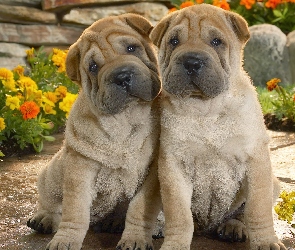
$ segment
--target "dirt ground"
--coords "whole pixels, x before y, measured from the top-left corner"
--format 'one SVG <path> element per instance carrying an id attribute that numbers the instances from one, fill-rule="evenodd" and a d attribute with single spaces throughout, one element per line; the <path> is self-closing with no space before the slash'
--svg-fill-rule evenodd
<path id="1" fill-rule="evenodd" d="M 60 148 L 63 137 L 63 134 L 57 134 L 57 139 L 54 143 L 46 144 L 42 153 L 35 155 L 30 155 L 20 158 L 10 158 L 0 161 L 0 249 L 11 250 L 20 250 L 30 249 L 34 250 L 45 249 L 46 244 L 50 241 L 53 235 L 44 235 L 36 233 L 26 226 L 27 219 L 31 217 L 36 208 L 37 195 L 36 180 L 39 172 L 42 167 L 47 164 L 53 155 Z M 268 131 L 271 137 L 270 151 L 271 149 L 271 159 L 273 164 L 274 172 L 281 182 L 283 190 L 295 190 L 295 133 L 289 133 Z M 88 250 L 92 250 L 96 249 L 103 250 L 108 250 L 115 249 L 116 245 L 120 238 L 120 234 L 99 234 L 89 230 L 83 244 L 83 249 Z M 194 236 L 191 248 L 193 250 L 245 250 L 249 249 L 248 243 L 228 243 L 201 236 Z M 285 244 L 289 250 L 295 250 L 295 229 L 285 222 L 278 220 L 274 214 L 275 229 L 279 237 Z M 164 239 L 154 240 L 155 250 L 159 249 Z"/>

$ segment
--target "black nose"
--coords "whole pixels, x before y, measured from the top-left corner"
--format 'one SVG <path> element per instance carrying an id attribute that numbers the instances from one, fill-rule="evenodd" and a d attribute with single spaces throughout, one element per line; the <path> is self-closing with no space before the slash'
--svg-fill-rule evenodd
<path id="1" fill-rule="evenodd" d="M 197 57 L 193 56 L 188 56 L 184 58 L 183 63 L 184 67 L 186 70 L 188 75 L 195 74 L 197 74 L 204 65 L 204 61 L 201 59 Z"/>
<path id="2" fill-rule="evenodd" d="M 116 84 L 123 87 L 124 88 L 128 88 L 130 85 L 131 81 L 132 73 L 128 71 L 124 71 L 119 73 L 115 76 L 114 80 L 115 84 Z"/>

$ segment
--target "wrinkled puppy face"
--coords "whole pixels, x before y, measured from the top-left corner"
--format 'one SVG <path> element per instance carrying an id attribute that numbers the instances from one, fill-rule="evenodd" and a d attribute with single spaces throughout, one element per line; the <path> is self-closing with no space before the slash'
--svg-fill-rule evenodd
<path id="1" fill-rule="evenodd" d="M 241 69 L 241 63 L 242 49 L 249 37 L 249 31 L 245 20 L 240 16 L 211 5 L 203 4 L 185 8 L 172 13 L 158 23 L 151 33 L 150 37 L 159 48 L 159 61 L 162 75 L 163 87 L 168 93 L 181 97 L 188 96 L 204 99 L 213 98 L 229 88 L 229 77 Z"/>
<path id="2" fill-rule="evenodd" d="M 66 62 L 67 75 L 73 80 L 81 84 L 83 90 L 95 108 L 106 114 L 115 114 L 121 112 L 130 103 L 134 101 L 151 101 L 160 93 L 161 85 L 159 78 L 156 55 L 151 41 L 148 36 L 152 26 L 148 21 L 139 15 L 131 14 L 127 14 L 119 16 L 101 19 L 86 29 L 76 43 L 71 46 L 69 50 Z"/>

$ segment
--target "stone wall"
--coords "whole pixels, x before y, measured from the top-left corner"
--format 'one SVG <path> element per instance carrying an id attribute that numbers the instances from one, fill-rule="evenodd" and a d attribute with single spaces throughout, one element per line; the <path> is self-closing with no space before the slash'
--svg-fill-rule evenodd
<path id="1" fill-rule="evenodd" d="M 62 48 L 67 48 L 78 39 L 84 29 L 97 20 L 110 15 L 117 15 L 129 12 L 140 14 L 148 19 L 154 24 L 167 14 L 168 10 L 166 6 L 168 2 L 160 0 L 153 0 L 153 2 L 148 2 L 144 0 L 140 1 L 112 0 L 108 1 L 104 0 L 0 0 L 0 68 L 5 67 L 11 69 L 20 64 L 25 64 L 25 50 L 33 47 L 37 48 L 43 45 L 49 49 L 53 47 Z"/>
<path id="2" fill-rule="evenodd" d="M 25 50 L 33 47 L 37 48 L 42 45 L 49 49 L 55 47 L 63 49 L 67 48 L 78 39 L 83 30 L 97 20 L 110 15 L 117 15 L 129 12 L 136 13 L 142 15 L 155 24 L 168 13 L 169 1 L 165 0 L 141 0 L 134 1 L 121 0 L 0 0 L 0 68 L 5 67 L 11 69 L 20 64 L 25 64 Z M 290 84 L 295 83 L 295 30 L 286 36 L 275 26 L 266 24 L 250 27 L 251 37 L 245 49 L 245 68 L 249 73 L 252 78 L 255 85 L 265 86 L 265 83 L 272 78 L 276 77 L 282 79 L 283 84 Z"/>

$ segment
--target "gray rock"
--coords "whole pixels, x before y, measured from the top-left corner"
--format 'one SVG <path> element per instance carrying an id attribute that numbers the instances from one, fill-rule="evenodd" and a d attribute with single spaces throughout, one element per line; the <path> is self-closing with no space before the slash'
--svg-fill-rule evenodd
<path id="1" fill-rule="evenodd" d="M 57 19 L 54 13 L 50 13 L 45 11 L 40 10 L 36 8 L 20 6 L 11 6 L 0 4 L 0 21 L 16 23 L 21 23 L 25 24 L 30 23 L 44 23 L 53 24 L 57 23 Z"/>
<path id="2" fill-rule="evenodd" d="M 43 0 L 1 0 L 0 2 L 1 4 L 10 5 L 27 6 L 37 7 L 41 7 L 41 1 Z"/>
<path id="3" fill-rule="evenodd" d="M 9 42 L 22 44 L 27 45 L 34 47 L 45 45 L 58 45 L 60 46 L 73 44 L 80 36 L 84 29 L 73 27 L 67 27 L 51 25 L 20 25 L 4 23 L 0 23 L 0 42 Z"/>
<path id="4" fill-rule="evenodd" d="M 2 59 L 2 57 L 18 57 L 22 58 L 26 57 L 26 50 L 30 49 L 30 47 L 18 44 L 12 43 L 0 43 L 0 59 Z"/>
<path id="5" fill-rule="evenodd" d="M 15 68 L 16 66 L 20 65 L 25 66 L 26 64 L 26 59 L 21 57 L 0 57 L 0 68 L 5 68 L 11 70 Z"/>
<path id="6" fill-rule="evenodd" d="M 287 35 L 287 45 L 289 52 L 290 65 L 292 76 L 292 83 L 295 84 L 295 30 L 291 32 Z"/>
<path id="7" fill-rule="evenodd" d="M 163 17 L 168 13 L 168 8 L 160 3 L 151 3 L 141 2 L 143 3 L 138 3 L 125 5 L 115 6 L 100 7 L 92 8 L 76 8 L 72 9 L 69 13 L 65 15 L 63 19 L 63 23 L 72 24 L 78 24 L 86 26 L 90 25 L 97 20 L 105 17 L 113 15 L 115 16 L 126 13 L 134 13 L 139 14 L 143 16 L 149 20 L 154 24 L 156 23 Z"/>
<path id="8" fill-rule="evenodd" d="M 288 50 L 286 46 L 286 35 L 277 27 L 273 25 L 267 24 L 263 24 L 259 25 L 255 25 L 250 27 L 250 31 L 251 37 L 245 48 L 244 55 L 244 67 L 251 77 L 253 79 L 254 85 L 259 86 L 265 87 L 266 82 L 273 78 L 280 78 L 282 82 L 282 85 L 287 85 L 291 84 L 292 79 L 290 67 L 289 62 L 289 57 Z"/>

